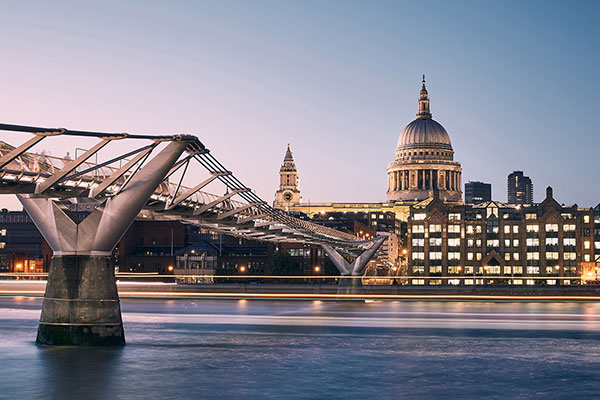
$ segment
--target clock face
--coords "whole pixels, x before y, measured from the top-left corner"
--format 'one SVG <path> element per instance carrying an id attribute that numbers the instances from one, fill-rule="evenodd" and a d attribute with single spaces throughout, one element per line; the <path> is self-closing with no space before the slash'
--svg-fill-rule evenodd
<path id="1" fill-rule="evenodd" d="M 286 192 L 285 194 L 284 192 L 283 199 L 286 201 L 291 201 L 292 199 L 292 194 L 290 192 Z"/>

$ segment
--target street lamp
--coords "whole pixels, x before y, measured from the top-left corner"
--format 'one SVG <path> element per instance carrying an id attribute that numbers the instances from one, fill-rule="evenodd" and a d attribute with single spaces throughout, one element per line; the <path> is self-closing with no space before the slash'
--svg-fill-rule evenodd
<path id="1" fill-rule="evenodd" d="M 246 267 L 244 266 L 240 266 L 239 269 L 240 272 L 243 273 L 246 271 Z"/>
<path id="2" fill-rule="evenodd" d="M 321 266 L 315 266 L 314 268 L 314 272 L 317 273 L 319 273 L 321 268 L 319 267 Z"/>

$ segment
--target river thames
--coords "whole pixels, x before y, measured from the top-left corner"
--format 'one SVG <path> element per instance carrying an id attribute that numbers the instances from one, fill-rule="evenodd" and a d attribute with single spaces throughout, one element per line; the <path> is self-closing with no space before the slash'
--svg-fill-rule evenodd
<path id="1" fill-rule="evenodd" d="M 349 399 L 454 398 L 598 398 L 600 391 L 600 303 L 464 302 L 383 301 L 368 302 L 177 299 L 123 299 L 122 307 L 127 345 L 122 348 L 40 347 L 34 343 L 42 299 L 38 297 L 0 297 L 0 398 L 13 399 L 156 399 Z"/>

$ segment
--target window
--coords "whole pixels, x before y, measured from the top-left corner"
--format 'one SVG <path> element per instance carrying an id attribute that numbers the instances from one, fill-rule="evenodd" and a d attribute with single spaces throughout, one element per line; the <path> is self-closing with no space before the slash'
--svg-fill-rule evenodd
<path id="1" fill-rule="evenodd" d="M 474 227 L 472 225 L 468 225 L 466 228 L 467 234 L 473 234 L 474 232 Z"/>
<path id="2" fill-rule="evenodd" d="M 499 247 L 499 239 L 488 239 L 487 242 L 487 247 Z"/>
<path id="3" fill-rule="evenodd" d="M 557 246 L 558 244 L 558 237 L 553 237 L 555 238 L 550 237 L 546 237 L 545 242 L 547 246 Z"/>
<path id="4" fill-rule="evenodd" d="M 472 266 L 465 266 L 465 274 L 473 274 L 474 270 L 474 267 Z"/>
<path id="5" fill-rule="evenodd" d="M 511 242 L 510 239 L 505 239 L 504 244 L 505 247 L 510 247 Z"/>
<path id="6" fill-rule="evenodd" d="M 584 261 L 586 262 L 590 262 L 591 260 L 591 258 L 589 254 L 585 254 L 584 257 Z"/>
<path id="7" fill-rule="evenodd" d="M 0 232 L 0 236 L 6 236 L 7 232 L 7 230 L 5 229 L 1 229 Z"/>
<path id="8" fill-rule="evenodd" d="M 423 238 L 420 238 L 416 239 L 412 239 L 412 246 L 415 247 L 423 247 L 424 245 L 425 240 Z"/>
<path id="9" fill-rule="evenodd" d="M 590 249 L 590 241 L 584 241 L 584 249 Z"/>
<path id="10" fill-rule="evenodd" d="M 415 285 L 424 285 L 424 279 L 412 279 L 412 284 Z"/>
<path id="11" fill-rule="evenodd" d="M 520 253 L 516 252 L 514 253 L 513 254 L 513 260 L 519 260 L 520 256 Z"/>
<path id="12" fill-rule="evenodd" d="M 600 241 L 596 241 L 594 244 L 594 246 L 596 250 L 600 250 Z"/>
<path id="13" fill-rule="evenodd" d="M 412 254 L 412 258 L 415 260 L 424 260 L 424 252 L 413 252 Z"/>
<path id="14" fill-rule="evenodd" d="M 429 230 L 431 234 L 431 232 L 442 232 L 442 229 L 440 224 L 430 224 Z"/>
<path id="15" fill-rule="evenodd" d="M 460 246 L 460 239 L 458 238 L 449 238 L 448 241 L 448 246 L 451 247 L 455 247 Z"/>
<path id="16" fill-rule="evenodd" d="M 2 249 L 6 248 L 6 243 L 4 242 L 0 242 L 0 249 Z"/>
<path id="17" fill-rule="evenodd" d="M 448 228 L 448 232 L 451 233 L 460 233 L 460 225 L 449 225 Z"/>
<path id="18" fill-rule="evenodd" d="M 539 226 L 537 225 L 528 225 L 526 226 L 527 232 L 539 232 Z"/>
<path id="19" fill-rule="evenodd" d="M 442 267 L 440 266 L 431 266 L 429 269 L 430 273 L 441 273 L 442 271 Z"/>
<path id="20" fill-rule="evenodd" d="M 534 220 L 537 219 L 537 214 L 533 213 L 527 213 L 526 215 L 526 219 L 530 220 Z"/>
<path id="21" fill-rule="evenodd" d="M 510 225 L 505 225 L 504 228 L 504 232 L 505 234 L 509 234 L 510 232 Z"/>
<path id="22" fill-rule="evenodd" d="M 519 247 L 519 239 L 513 239 L 513 247 Z"/>
<path id="23" fill-rule="evenodd" d="M 417 221 L 424 220 L 426 218 L 426 214 L 424 213 L 417 213 L 419 214 L 414 214 L 413 219 L 413 220 Z"/>
<path id="24" fill-rule="evenodd" d="M 467 242 L 467 246 L 469 247 L 473 247 L 474 243 L 473 239 L 468 239 Z"/>
<path id="25" fill-rule="evenodd" d="M 575 231 L 576 230 L 576 226 L 573 224 L 564 224 L 563 227 L 563 231 L 567 232 L 571 231 Z"/>
<path id="26" fill-rule="evenodd" d="M 539 267 L 537 266 L 528 266 L 527 269 L 527 274 L 534 275 L 540 274 L 539 273 Z"/>
<path id="27" fill-rule="evenodd" d="M 442 258 L 442 253 L 440 252 L 430 252 L 429 255 L 429 259 L 432 260 L 441 260 Z"/>
<path id="28" fill-rule="evenodd" d="M 557 252 L 546 252 L 546 259 L 549 260 L 558 260 L 559 258 L 559 253 Z"/>
<path id="29" fill-rule="evenodd" d="M 506 252 L 505 254 L 504 252 L 505 260 L 506 261 L 510 261 L 511 255 L 510 253 Z"/>
<path id="30" fill-rule="evenodd" d="M 527 260 L 539 260 L 539 252 L 528 252 L 527 255 Z"/>
<path id="31" fill-rule="evenodd" d="M 441 246 L 442 244 L 442 238 L 429 238 L 429 245 L 432 246 Z"/>
<path id="32" fill-rule="evenodd" d="M 479 262 L 482 258 L 482 253 L 476 253 L 476 258 Z"/>
<path id="33" fill-rule="evenodd" d="M 513 269 L 513 273 L 516 274 L 522 274 L 523 272 L 523 267 L 521 266 L 514 266 Z"/>
<path id="34" fill-rule="evenodd" d="M 517 225 L 513 225 L 512 230 L 513 228 L 513 233 L 518 233 L 519 231 L 519 226 Z"/>
<path id="35" fill-rule="evenodd" d="M 563 256 L 564 260 L 576 260 L 576 253 L 574 252 L 566 252 L 562 254 L 564 255 Z"/>
<path id="36" fill-rule="evenodd" d="M 476 233 L 480 233 L 482 232 L 482 228 L 481 225 L 477 225 L 476 228 Z"/>
<path id="37" fill-rule="evenodd" d="M 564 238 L 563 241 L 563 245 L 566 246 L 576 246 L 576 239 L 574 238 Z"/>
<path id="38" fill-rule="evenodd" d="M 461 271 L 461 267 L 459 266 L 449 266 L 448 269 L 448 273 L 451 274 L 455 274 L 455 275 L 460 273 Z"/>
<path id="39" fill-rule="evenodd" d="M 504 274 L 511 274 L 511 267 L 509 266 L 505 266 L 504 269 Z"/>
<path id="40" fill-rule="evenodd" d="M 413 233 L 423 233 L 425 232 L 424 225 L 419 224 L 417 225 L 413 225 Z"/>
<path id="41" fill-rule="evenodd" d="M 539 238 L 527 238 L 526 241 L 527 246 L 530 247 L 535 246 L 539 246 Z"/>
<path id="42" fill-rule="evenodd" d="M 485 269 L 485 273 L 491 275 L 499 275 L 500 273 L 500 266 L 486 266 Z"/>
<path id="43" fill-rule="evenodd" d="M 545 227 L 546 232 L 558 232 L 558 224 L 546 224 Z"/>
<path id="44" fill-rule="evenodd" d="M 448 259 L 451 260 L 460 260 L 460 252 L 449 252 L 448 255 Z"/>
<path id="45" fill-rule="evenodd" d="M 583 218 L 583 222 L 585 223 L 589 223 L 590 221 L 590 216 L 588 215 L 584 215 Z"/>
<path id="46" fill-rule="evenodd" d="M 467 255 L 467 260 L 473 260 L 474 254 L 473 252 L 468 252 Z"/>
<path id="47" fill-rule="evenodd" d="M 451 221 L 460 221 L 461 219 L 461 214 L 459 213 L 449 213 L 448 218 Z"/>

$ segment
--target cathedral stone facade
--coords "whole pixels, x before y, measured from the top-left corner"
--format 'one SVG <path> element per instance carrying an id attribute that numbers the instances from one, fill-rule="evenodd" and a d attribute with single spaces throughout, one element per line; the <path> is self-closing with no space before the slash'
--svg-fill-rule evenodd
<path id="1" fill-rule="evenodd" d="M 460 163 L 454 160 L 454 153 L 449 136 L 444 127 L 433 119 L 430 110 L 430 101 L 423 76 L 422 87 L 418 104 L 417 118 L 405 127 L 399 138 L 395 153 L 395 160 L 389 164 L 387 169 L 388 181 L 388 187 L 387 196 L 388 202 L 401 201 L 420 201 L 432 197 L 432 190 L 437 189 L 442 200 L 452 202 L 458 202 L 462 200 L 461 181 L 461 173 L 462 169 Z"/>

